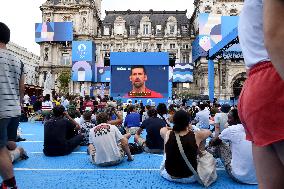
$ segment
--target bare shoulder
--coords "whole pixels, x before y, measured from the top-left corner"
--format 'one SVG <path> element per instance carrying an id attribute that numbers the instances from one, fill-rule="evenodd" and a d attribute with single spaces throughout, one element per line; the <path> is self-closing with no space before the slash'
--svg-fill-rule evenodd
<path id="1" fill-rule="evenodd" d="M 199 139 L 201 141 L 207 138 L 212 134 L 210 130 L 205 129 L 201 129 L 201 130 L 195 132 L 196 139 Z"/>

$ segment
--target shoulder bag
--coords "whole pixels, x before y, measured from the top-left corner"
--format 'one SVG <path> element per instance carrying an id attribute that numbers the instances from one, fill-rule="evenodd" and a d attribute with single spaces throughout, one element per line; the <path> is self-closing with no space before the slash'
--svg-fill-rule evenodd
<path id="1" fill-rule="evenodd" d="M 195 171 L 184 152 L 180 139 L 180 137 L 175 131 L 175 134 L 179 150 L 182 156 L 188 167 L 195 176 L 197 181 L 204 186 L 207 187 L 209 186 L 216 181 L 217 177 L 216 168 L 216 162 L 214 158 L 211 154 L 206 151 L 202 152 L 203 153 L 202 156 L 198 155 L 197 160 L 197 172 Z"/>

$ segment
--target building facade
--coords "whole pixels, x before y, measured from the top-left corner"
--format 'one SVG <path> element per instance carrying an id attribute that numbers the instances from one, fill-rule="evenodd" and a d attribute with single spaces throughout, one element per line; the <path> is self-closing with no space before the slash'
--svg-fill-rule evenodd
<path id="1" fill-rule="evenodd" d="M 74 40 L 92 40 L 96 45 L 96 63 L 99 67 L 104 65 L 104 58 L 110 52 L 168 52 L 177 58 L 176 63 L 190 63 L 192 60 L 192 42 L 198 34 L 198 13 L 208 13 L 220 15 L 238 15 L 243 5 L 243 0 L 212 0 L 194 1 L 195 9 L 191 18 L 189 19 L 186 11 L 134 11 L 130 10 L 122 11 L 105 11 L 106 15 L 104 19 L 101 18 L 101 0 L 47 0 L 41 7 L 43 22 L 60 22 L 73 21 Z M 56 80 L 62 72 L 70 71 L 72 65 L 71 54 L 72 46 L 70 42 L 63 43 L 45 42 L 40 44 L 41 48 L 39 72 L 39 85 L 43 86 L 44 81 L 48 72 L 51 72 L 52 78 L 55 82 L 52 88 L 58 91 L 59 84 Z M 233 96 L 236 96 L 242 85 L 242 83 L 245 79 L 245 70 L 243 61 L 223 60 L 215 63 L 215 98 L 228 99 Z M 191 96 L 208 95 L 208 76 L 207 61 L 202 57 L 199 61 L 195 62 L 194 73 L 194 82 L 190 83 L 173 83 L 173 94 L 182 96 L 187 95 Z M 71 82 L 69 88 L 69 93 L 79 93 L 82 88 L 89 89 L 91 85 L 101 85 L 88 82 Z"/>
<path id="2" fill-rule="evenodd" d="M 228 100 L 232 97 L 238 98 L 243 84 L 246 78 L 246 73 L 244 62 L 243 60 L 224 59 L 220 60 L 214 60 L 215 85 L 215 98 Z M 190 21 L 192 29 L 192 33 L 195 37 L 199 35 L 198 16 L 199 13 L 209 13 L 213 15 L 220 16 L 235 16 L 239 15 L 241 10 L 243 6 L 244 0 L 204 0 L 198 1 L 194 1 L 195 9 Z M 204 57 L 195 62 L 194 73 L 194 81 L 189 87 L 193 94 L 193 96 L 202 95 L 208 95 L 209 91 L 208 86 L 208 60 Z"/>
<path id="3" fill-rule="evenodd" d="M 11 42 L 7 45 L 7 49 L 16 54 L 19 59 L 24 63 L 25 85 L 26 92 L 30 95 L 32 95 L 34 91 L 38 96 L 42 91 L 42 89 L 39 85 L 39 76 L 38 72 L 39 68 L 40 57 L 28 51 L 27 50 L 27 49 L 16 44 L 12 42 Z"/>
<path id="4" fill-rule="evenodd" d="M 42 22 L 73 22 L 73 28 L 74 40 L 89 40 L 94 41 L 95 37 L 99 36 L 98 32 L 101 25 L 101 0 L 47 0 L 40 8 L 42 12 Z M 39 82 L 39 86 L 44 86 L 46 75 L 50 73 L 51 77 L 52 83 L 51 89 L 54 89 L 58 93 L 60 84 L 58 81 L 58 77 L 64 72 L 69 73 L 71 72 L 72 62 L 72 46 L 71 42 L 44 42 L 40 44 L 40 51 Z M 77 93 L 83 87 L 82 85 L 91 85 L 87 84 L 76 82 L 71 81 L 69 85 L 69 93 Z"/>

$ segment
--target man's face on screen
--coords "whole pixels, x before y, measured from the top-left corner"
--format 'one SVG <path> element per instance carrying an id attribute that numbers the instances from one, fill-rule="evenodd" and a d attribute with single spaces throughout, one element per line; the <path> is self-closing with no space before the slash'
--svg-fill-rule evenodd
<path id="1" fill-rule="evenodd" d="M 132 83 L 132 84 L 135 88 L 139 88 L 143 86 L 145 82 L 146 80 L 147 82 L 147 75 L 145 75 L 143 68 L 134 68 L 131 73 L 130 80 Z"/>

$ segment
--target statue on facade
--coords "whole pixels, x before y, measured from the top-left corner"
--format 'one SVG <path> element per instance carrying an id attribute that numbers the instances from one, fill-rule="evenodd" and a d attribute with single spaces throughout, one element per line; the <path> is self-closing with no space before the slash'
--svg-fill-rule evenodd
<path id="1" fill-rule="evenodd" d="M 46 78 L 44 82 L 44 88 L 43 95 L 45 96 L 46 94 L 50 94 L 52 93 L 52 89 L 51 91 L 53 85 L 53 81 L 51 72 L 49 70 L 46 76 Z"/>

